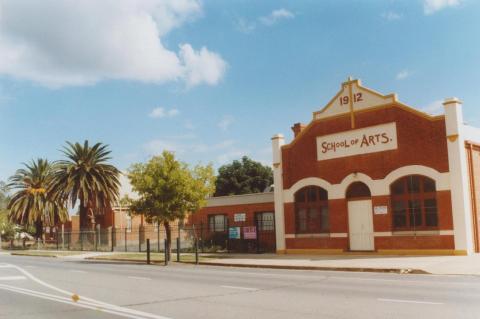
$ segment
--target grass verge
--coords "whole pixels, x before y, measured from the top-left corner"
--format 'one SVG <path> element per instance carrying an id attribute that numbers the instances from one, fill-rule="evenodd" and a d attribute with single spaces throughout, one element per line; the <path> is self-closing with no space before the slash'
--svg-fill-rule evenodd
<path id="1" fill-rule="evenodd" d="M 82 252 L 62 251 L 40 251 L 28 250 L 22 251 L 16 250 L 10 252 L 11 255 L 20 256 L 25 256 L 46 257 L 60 257 L 78 255 L 82 254 Z"/>
<path id="2" fill-rule="evenodd" d="M 136 262 L 146 262 L 146 253 L 118 253 L 114 254 L 102 256 L 98 256 L 87 258 L 93 260 L 123 261 Z M 156 263 L 163 263 L 165 259 L 163 253 L 151 253 L 150 258 L 151 258 L 151 262 Z M 195 254 L 180 254 L 180 262 L 191 263 L 195 262 Z M 174 252 L 171 256 L 173 262 L 177 262 L 177 257 Z M 199 261 L 203 261 L 208 260 L 209 257 L 199 256 Z"/>

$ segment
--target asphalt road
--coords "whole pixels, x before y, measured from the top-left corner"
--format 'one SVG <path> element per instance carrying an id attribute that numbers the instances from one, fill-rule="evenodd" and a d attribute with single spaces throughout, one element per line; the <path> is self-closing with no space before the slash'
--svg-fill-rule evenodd
<path id="1" fill-rule="evenodd" d="M 149 318 L 153 319 L 174 318 L 243 318 L 369 318 L 480 318 L 480 277 L 467 276 L 398 275 L 392 274 L 230 268 L 185 265 L 155 266 L 79 261 L 68 261 L 62 259 L 0 255 L 0 318 Z M 75 293 L 80 299 L 73 301 Z"/>

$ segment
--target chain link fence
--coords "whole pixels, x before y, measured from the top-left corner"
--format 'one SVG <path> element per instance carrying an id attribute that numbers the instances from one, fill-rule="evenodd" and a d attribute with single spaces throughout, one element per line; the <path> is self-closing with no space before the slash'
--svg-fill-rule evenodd
<path id="1" fill-rule="evenodd" d="M 223 219 L 210 219 L 208 224 L 200 223 L 201 224 L 184 225 L 177 223 L 170 224 L 171 232 L 171 249 L 174 253 L 178 251 L 182 253 L 194 252 L 196 242 L 201 253 L 262 253 L 275 251 L 275 231 L 273 218 L 230 224 L 227 218 Z M 37 241 L 30 237 L 18 238 L 2 242 L 2 249 L 25 249 L 81 251 L 128 252 L 145 252 L 147 248 L 147 239 L 149 239 L 151 252 L 164 252 L 167 235 L 164 226 L 147 225 L 134 228 L 111 228 L 82 231 L 63 231 L 55 229 L 44 235 L 44 239 Z"/>

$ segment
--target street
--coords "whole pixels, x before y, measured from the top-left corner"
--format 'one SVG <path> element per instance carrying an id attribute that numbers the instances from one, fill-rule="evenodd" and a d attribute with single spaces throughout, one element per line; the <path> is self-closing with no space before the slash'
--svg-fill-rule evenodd
<path id="1" fill-rule="evenodd" d="M 0 254 L 0 318 L 213 318 L 417 318 L 479 318 L 480 278 L 473 276 L 441 276 L 282 270 L 213 267 L 172 264 L 168 267 L 68 260 L 59 258 L 18 257 Z"/>

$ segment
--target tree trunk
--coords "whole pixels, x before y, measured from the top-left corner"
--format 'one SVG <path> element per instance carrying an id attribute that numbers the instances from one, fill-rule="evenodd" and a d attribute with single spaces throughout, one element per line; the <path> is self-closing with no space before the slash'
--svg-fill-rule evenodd
<path id="1" fill-rule="evenodd" d="M 35 229 L 36 229 L 35 233 L 35 237 L 37 241 L 40 239 L 42 239 L 43 231 L 43 223 L 41 219 L 38 219 L 35 223 Z"/>
<path id="2" fill-rule="evenodd" d="M 80 202 L 79 212 L 80 222 L 80 231 L 88 230 L 88 208 L 84 206 L 84 203 L 82 199 Z"/>
<path id="3" fill-rule="evenodd" d="M 169 262 L 171 259 L 171 229 L 170 225 L 168 221 L 166 221 L 165 220 L 164 225 L 166 232 L 166 240 L 167 258 Z"/>

